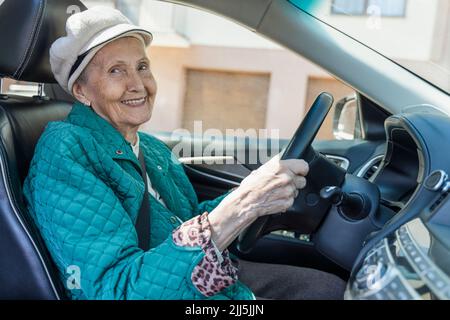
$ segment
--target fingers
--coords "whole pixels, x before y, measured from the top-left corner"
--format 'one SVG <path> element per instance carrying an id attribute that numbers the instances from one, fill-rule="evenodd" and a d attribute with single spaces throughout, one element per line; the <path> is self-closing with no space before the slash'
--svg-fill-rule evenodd
<path id="1" fill-rule="evenodd" d="M 274 156 L 265 164 L 274 164 L 279 162 L 281 158 L 281 154 L 278 154 Z"/>
<path id="2" fill-rule="evenodd" d="M 306 179 L 305 177 L 300 175 L 296 175 L 291 171 L 287 170 L 281 174 L 276 175 L 279 179 L 282 185 L 291 184 L 296 188 L 294 189 L 303 189 L 306 185 Z"/>
<path id="3" fill-rule="evenodd" d="M 296 175 L 306 176 L 307 175 L 309 171 L 309 167 L 307 162 L 302 159 L 289 159 L 287 160 L 282 160 L 287 168 L 290 170 Z"/>
<path id="4" fill-rule="evenodd" d="M 285 212 L 292 206 L 294 202 L 294 198 L 290 197 L 290 198 L 279 199 L 279 200 L 273 202 L 271 208 L 272 209 L 267 212 L 269 214 L 284 212 Z"/>
<path id="5" fill-rule="evenodd" d="M 307 162 L 297 159 L 285 160 L 281 160 L 278 154 L 268 162 L 260 167 L 242 181 L 241 185 L 246 184 L 248 192 L 252 194 L 251 200 L 255 207 L 259 207 L 258 214 L 271 214 L 279 212 L 285 212 L 293 205 L 294 201 L 299 195 L 299 190 L 305 188 L 307 182 L 305 177 L 308 173 L 309 169 Z"/>
<path id="6" fill-rule="evenodd" d="M 301 176 L 295 175 L 291 172 L 285 172 L 285 173 L 278 175 L 278 180 L 276 185 L 279 187 L 286 187 L 293 195 L 299 189 L 303 189 L 306 185 L 307 181 L 305 177 Z"/>
<path id="7" fill-rule="evenodd" d="M 294 182 L 296 189 L 303 189 L 306 185 L 306 178 L 302 176 L 295 176 L 293 180 L 294 180 Z"/>
<path id="8" fill-rule="evenodd" d="M 301 176 L 296 176 L 293 178 L 293 182 L 292 187 L 294 189 L 293 193 L 293 197 L 294 199 L 298 197 L 299 191 L 299 189 L 303 189 L 306 185 L 306 178 L 305 178 Z"/>
<path id="9" fill-rule="evenodd" d="M 265 164 L 261 167 L 268 167 L 273 169 L 275 173 L 279 173 L 289 171 L 296 175 L 306 176 L 309 171 L 309 165 L 305 160 L 301 159 L 294 159 L 280 160 L 280 154 L 275 156 Z"/>
<path id="10" fill-rule="evenodd" d="M 289 192 L 288 193 L 288 197 L 295 197 L 295 195 L 298 190 L 295 185 L 296 184 L 291 183 L 288 188 Z"/>

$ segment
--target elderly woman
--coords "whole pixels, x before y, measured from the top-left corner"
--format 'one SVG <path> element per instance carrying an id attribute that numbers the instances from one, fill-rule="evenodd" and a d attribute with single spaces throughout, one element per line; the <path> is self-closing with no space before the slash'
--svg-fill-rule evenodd
<path id="1" fill-rule="evenodd" d="M 156 138 L 138 131 L 139 126 L 150 120 L 157 88 L 145 50 L 152 38 L 151 34 L 133 25 L 118 10 L 96 7 L 70 16 L 66 24 L 67 35 L 55 41 L 50 50 L 50 60 L 53 72 L 59 84 L 78 100 L 65 121 L 49 123 L 38 143 L 24 187 L 24 193 L 31 212 L 72 299 L 253 299 L 256 295 L 265 298 L 341 298 L 345 282 L 334 276 L 317 271 L 287 266 L 278 266 L 246 262 L 233 263 L 227 248 L 240 232 L 259 217 L 284 211 L 291 206 L 298 190 L 305 186 L 308 167 L 302 159 L 281 161 L 276 157 L 249 175 L 238 188 L 214 200 L 198 203 L 193 189 L 180 164 L 171 157 L 171 151 Z"/>

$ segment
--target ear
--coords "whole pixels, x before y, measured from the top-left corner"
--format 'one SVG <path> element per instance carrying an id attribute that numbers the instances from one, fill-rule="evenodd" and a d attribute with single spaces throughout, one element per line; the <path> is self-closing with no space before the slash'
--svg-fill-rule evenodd
<path id="1" fill-rule="evenodd" d="M 75 98 L 79 101 L 86 105 L 90 106 L 91 104 L 90 100 L 87 97 L 85 92 L 86 90 L 83 84 L 82 85 L 79 81 L 75 81 L 72 88 L 72 92 Z"/>

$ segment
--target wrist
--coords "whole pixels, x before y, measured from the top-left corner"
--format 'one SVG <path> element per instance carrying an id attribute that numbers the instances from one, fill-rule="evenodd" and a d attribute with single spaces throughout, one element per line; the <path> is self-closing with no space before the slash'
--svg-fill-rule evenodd
<path id="1" fill-rule="evenodd" d="M 225 250 L 232 241 L 247 227 L 257 219 L 251 207 L 244 204 L 242 191 L 238 188 L 227 196 L 208 216 L 211 230 L 211 237 L 216 244 L 219 250 L 221 251 Z"/>
<path id="2" fill-rule="evenodd" d="M 228 195 L 228 196 L 219 204 L 231 209 L 230 212 L 233 212 L 233 217 L 241 219 L 239 220 L 243 223 L 250 221 L 253 221 L 257 218 L 258 210 L 256 210 L 254 202 L 249 200 L 251 191 L 244 187 L 240 186 Z"/>

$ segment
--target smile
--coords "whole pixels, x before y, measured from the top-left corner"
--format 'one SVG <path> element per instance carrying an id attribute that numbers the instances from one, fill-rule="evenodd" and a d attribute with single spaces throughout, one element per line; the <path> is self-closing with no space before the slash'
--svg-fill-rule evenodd
<path id="1" fill-rule="evenodd" d="M 147 98 L 147 96 L 140 98 L 137 99 L 123 100 L 120 102 L 126 105 L 132 106 L 136 106 L 144 104 Z"/>

